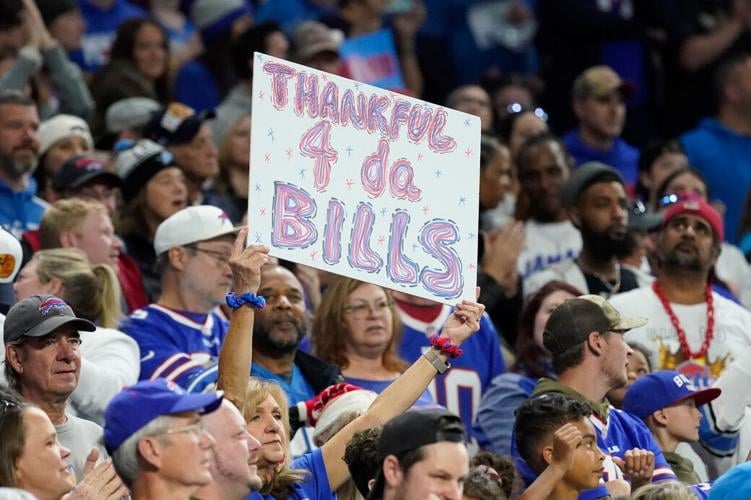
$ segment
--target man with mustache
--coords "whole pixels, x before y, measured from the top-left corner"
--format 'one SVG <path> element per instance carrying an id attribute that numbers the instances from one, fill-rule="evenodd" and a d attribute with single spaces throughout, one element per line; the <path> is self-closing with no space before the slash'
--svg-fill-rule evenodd
<path id="1" fill-rule="evenodd" d="M 574 172 L 563 187 L 562 199 L 570 220 L 581 232 L 583 246 L 577 260 L 561 262 L 532 275 L 525 283 L 524 295 L 531 295 L 551 280 L 558 280 L 566 282 L 581 290 L 607 298 L 618 293 L 638 288 L 639 284 L 633 272 L 620 266 L 617 257 L 623 254 L 628 247 L 627 235 L 628 205 L 623 178 L 613 167 L 597 162 L 591 162 L 583 165 Z"/>
<path id="2" fill-rule="evenodd" d="M 36 197 L 36 182 L 30 177 L 37 165 L 40 144 L 37 132 L 39 121 L 38 113 L 33 100 L 20 92 L 3 90 L 0 94 L 0 224 L 19 238 L 25 230 L 36 229 L 47 206 L 45 202 Z"/>
<path id="3" fill-rule="evenodd" d="M 734 462 L 743 461 L 751 445 L 751 418 L 745 417 L 751 402 L 751 373 L 748 368 L 751 343 L 751 313 L 739 305 L 714 292 L 712 288 L 713 269 L 719 256 L 724 235 L 723 221 L 718 212 L 702 199 L 688 196 L 684 197 L 665 211 L 657 241 L 657 278 L 652 284 L 612 298 L 613 306 L 625 315 L 637 313 L 650 318 L 650 324 L 627 333 L 626 340 L 641 343 L 651 350 L 652 365 L 658 370 L 676 370 L 689 379 L 697 389 L 716 387 L 723 389 L 721 396 L 700 408 L 702 415 L 699 445 L 692 446 L 702 460 L 692 453 L 686 444 L 681 444 L 676 451 L 685 456 L 690 456 L 700 477 L 713 477 Z"/>
<path id="4" fill-rule="evenodd" d="M 290 409 L 290 416 L 293 432 L 305 422 L 307 416 L 306 403 L 329 386 L 343 381 L 339 368 L 302 351 L 299 346 L 307 331 L 305 296 L 301 283 L 291 271 L 279 265 L 271 265 L 263 268 L 258 294 L 265 298 L 267 306 L 256 311 L 253 332 L 253 360 L 251 370 L 252 376 L 275 381 L 286 391 Z M 307 427 L 296 434 L 290 445 L 293 456 L 301 455 L 313 446 Z"/>

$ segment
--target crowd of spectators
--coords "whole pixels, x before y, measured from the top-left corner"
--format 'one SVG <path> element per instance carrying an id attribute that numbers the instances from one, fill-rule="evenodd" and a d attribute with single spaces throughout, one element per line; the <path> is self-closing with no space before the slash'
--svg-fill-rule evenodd
<path id="1" fill-rule="evenodd" d="M 0 0 L 0 322 L 4 346 L 0 358 L 0 497 L 50 499 L 385 499 L 742 499 L 751 493 L 751 0 Z M 480 117 L 479 202 L 476 299 L 452 306 L 272 257 L 263 245 L 247 245 L 254 51 L 347 77 L 353 70 L 353 49 L 383 34 L 401 85 L 388 89 Z"/>

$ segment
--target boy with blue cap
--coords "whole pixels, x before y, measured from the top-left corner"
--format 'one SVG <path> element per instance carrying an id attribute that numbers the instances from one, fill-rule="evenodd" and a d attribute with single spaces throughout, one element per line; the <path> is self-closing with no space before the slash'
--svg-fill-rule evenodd
<path id="1" fill-rule="evenodd" d="M 221 392 L 194 394 L 187 393 L 173 382 L 159 379 L 140 382 L 121 391 L 110 403 L 105 412 L 104 443 L 113 460 L 117 473 L 130 489 L 133 500 L 156 498 L 182 500 L 188 499 L 199 489 L 213 480 L 210 470 L 215 439 L 203 428 L 202 415 L 215 411 L 221 403 L 223 397 Z"/>
<path id="2" fill-rule="evenodd" d="M 675 452 L 676 448 L 681 442 L 694 443 L 699 441 L 699 429 L 702 416 L 698 408 L 718 397 L 722 391 L 718 388 L 709 388 L 697 391 L 690 380 L 678 371 L 663 370 L 651 373 L 635 381 L 625 395 L 622 409 L 644 420 L 662 450 L 665 457 L 678 479 L 688 484 L 695 484 L 700 482 L 691 461 Z"/>

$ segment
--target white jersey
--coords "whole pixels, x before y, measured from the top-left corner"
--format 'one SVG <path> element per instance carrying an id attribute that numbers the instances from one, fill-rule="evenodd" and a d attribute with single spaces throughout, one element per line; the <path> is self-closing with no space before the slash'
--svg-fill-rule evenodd
<path id="1" fill-rule="evenodd" d="M 518 270 L 521 277 L 525 279 L 534 273 L 558 262 L 575 259 L 580 253 L 582 246 L 582 242 L 579 230 L 568 220 L 560 222 L 542 223 L 529 219 L 525 224 L 525 239 L 523 247 L 518 259 Z"/>
<path id="2" fill-rule="evenodd" d="M 719 279 L 723 281 L 746 308 L 751 307 L 751 269 L 742 252 L 738 247 L 727 242 L 722 242 L 721 252 L 715 266 L 715 271 Z"/>
<path id="3" fill-rule="evenodd" d="M 687 360 L 682 352 L 676 331 L 652 287 L 648 286 L 613 296 L 609 302 L 625 317 L 645 317 L 650 321 L 643 327 L 631 330 L 624 335 L 626 340 L 640 343 L 649 350 L 653 370 L 666 369 L 677 370 L 690 378 L 698 387 L 719 386 L 723 389 L 723 394 L 710 404 L 712 411 L 702 411 L 705 417 L 702 422 L 702 446 L 713 457 L 727 457 L 735 454 L 734 462 L 743 461 L 751 445 L 751 418 L 743 418 L 751 401 L 751 374 L 749 369 L 738 371 L 738 364 L 747 362 L 740 357 L 751 348 L 751 312 L 713 291 L 715 329 L 708 353 L 702 358 Z M 686 341 L 692 352 L 699 352 L 704 341 L 707 325 L 707 303 L 691 305 L 671 304 L 673 310 L 686 334 Z M 717 468 L 725 468 L 731 461 L 715 461 Z M 733 434 L 743 424 L 738 446 L 738 436 Z M 711 456 L 702 454 L 705 459 Z"/>

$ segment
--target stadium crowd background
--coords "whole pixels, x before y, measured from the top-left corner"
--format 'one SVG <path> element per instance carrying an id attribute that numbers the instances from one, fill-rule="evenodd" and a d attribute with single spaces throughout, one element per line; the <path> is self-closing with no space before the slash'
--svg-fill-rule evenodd
<path id="1" fill-rule="evenodd" d="M 751 493 L 751 418 L 751 196 L 751 0 L 0 0 L 0 312 L 3 318 L 4 365 L 0 404 L 0 491 L 9 498 L 385 498 L 748 498 Z M 385 56 L 396 63 L 403 85 L 390 89 L 481 117 L 479 298 L 452 307 L 270 257 L 260 245 L 246 245 L 254 51 L 261 52 L 343 76 L 352 75 L 354 54 L 341 44 L 382 31 L 393 40 L 368 63 L 377 75 Z"/>

